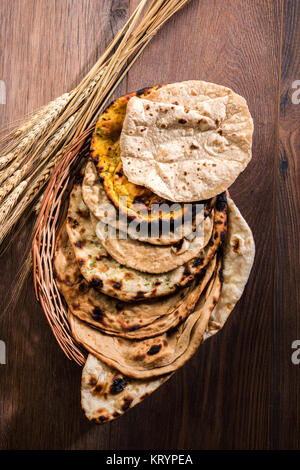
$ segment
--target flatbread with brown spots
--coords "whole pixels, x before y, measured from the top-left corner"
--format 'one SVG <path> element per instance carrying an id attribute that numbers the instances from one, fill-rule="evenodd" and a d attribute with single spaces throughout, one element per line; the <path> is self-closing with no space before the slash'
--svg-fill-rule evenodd
<path id="1" fill-rule="evenodd" d="M 83 321 L 107 333 L 128 338 L 137 339 L 154 336 L 175 327 L 184 320 L 193 310 L 200 296 L 211 276 L 215 266 L 215 258 L 207 268 L 202 270 L 200 278 L 189 287 L 180 290 L 174 294 L 157 299 L 153 299 L 136 302 L 126 303 L 105 295 L 92 287 L 85 281 L 76 262 L 73 249 L 64 226 L 57 238 L 55 250 L 54 265 L 56 283 L 66 302 L 71 313 Z"/>
<path id="2" fill-rule="evenodd" d="M 172 372 L 184 365 L 192 356 L 200 344 L 210 316 L 214 307 L 217 303 L 221 292 L 222 282 L 222 263 L 220 259 L 211 280 L 202 294 L 194 311 L 189 315 L 185 321 L 176 328 L 155 337 L 137 341 L 129 340 L 119 337 L 110 336 L 94 329 L 71 314 L 69 314 L 69 321 L 74 338 L 90 352 L 108 365 L 131 377 L 142 379 L 154 377 Z"/>
<path id="3" fill-rule="evenodd" d="M 123 301 L 138 301 L 168 295 L 176 292 L 179 288 L 188 286 L 200 273 L 203 268 L 211 261 L 220 245 L 225 238 L 226 234 L 227 203 L 225 193 L 217 197 L 214 213 L 214 226 L 211 239 L 206 248 L 199 251 L 199 255 L 187 263 L 167 273 L 157 274 L 142 273 L 134 269 L 123 266 L 109 255 L 97 237 L 91 220 L 89 211 L 82 198 L 81 184 L 75 184 L 71 193 L 66 226 L 69 238 L 74 250 L 75 256 L 83 276 L 90 285 L 109 296 L 115 297 Z"/>
<path id="4" fill-rule="evenodd" d="M 113 419 L 123 414 L 125 410 L 131 408 L 145 398 L 144 389 L 145 383 L 147 388 L 147 394 L 157 389 L 163 381 L 167 380 L 171 374 L 146 380 L 139 380 L 126 377 L 97 358 L 90 354 L 83 372 L 82 385 L 82 406 L 87 417 L 100 423 Z M 253 237 L 250 228 L 231 199 L 228 199 L 229 212 L 228 217 L 228 230 L 223 259 L 223 285 L 220 298 L 212 313 L 206 330 L 203 336 L 204 340 L 215 334 L 221 329 L 235 305 L 241 296 L 247 282 L 253 264 L 255 249 Z M 110 393 L 111 386 L 113 390 L 117 388 L 116 393 Z"/>
<path id="5" fill-rule="evenodd" d="M 144 238 L 131 228 L 131 223 L 123 227 L 116 215 L 116 209 L 108 200 L 92 162 L 88 162 L 85 170 L 85 174 L 82 185 L 82 197 L 90 212 L 91 220 L 95 231 L 101 243 L 108 253 L 121 264 L 142 272 L 155 273 L 161 273 L 170 271 L 182 265 L 197 256 L 200 250 L 204 248 L 210 240 L 213 227 L 214 210 L 212 208 L 213 201 L 209 201 L 206 205 L 199 205 L 198 212 L 194 219 L 195 227 L 193 227 L 192 219 L 178 227 L 178 236 L 175 247 L 164 243 L 159 246 L 152 246 L 150 237 Z M 168 240 L 174 240 L 175 233 L 170 231 Z M 109 225 L 109 220 L 113 220 L 119 227 Z M 159 240 L 167 241 L 167 236 L 161 236 Z M 126 236 L 120 237 L 119 233 L 128 232 Z"/>
<path id="6" fill-rule="evenodd" d="M 123 172 L 120 154 L 120 136 L 126 111 L 128 101 L 134 96 L 145 97 L 151 91 L 158 87 L 154 87 L 131 93 L 118 98 L 106 108 L 97 121 L 91 143 L 91 157 L 96 166 L 107 195 L 117 209 L 129 218 L 148 222 L 166 220 L 170 221 L 182 216 L 189 207 L 185 208 L 179 203 L 172 214 L 167 206 L 173 205 L 171 201 L 167 201 L 143 186 L 138 186 L 129 182 Z M 152 210 L 155 203 L 160 204 L 165 204 L 166 209 L 159 212 Z"/>
<path id="7" fill-rule="evenodd" d="M 223 262 L 223 284 L 222 293 L 219 301 L 213 311 L 208 324 L 208 327 L 204 335 L 204 340 L 221 330 L 229 316 L 231 312 L 242 295 L 248 280 L 253 265 L 255 254 L 255 242 L 250 228 L 232 199 L 228 198 L 228 227 L 224 249 Z"/>
<path id="8" fill-rule="evenodd" d="M 208 82 L 194 80 L 185 82 L 169 84 L 153 91 L 143 98 L 133 96 L 128 102 L 120 140 L 120 151 L 124 174 L 132 184 L 144 186 L 161 197 L 171 201 L 182 202 L 189 202 L 207 199 L 221 193 L 231 185 L 248 164 L 252 156 L 251 152 L 253 128 L 253 122 L 245 99 L 228 88 Z"/>
<path id="9" fill-rule="evenodd" d="M 87 418 L 99 424 L 115 419 L 123 415 L 127 411 L 141 402 L 170 378 L 171 374 L 151 379 L 141 380 L 130 378 L 125 376 L 115 369 L 108 366 L 102 361 L 91 354 L 89 354 L 82 373 L 81 398 L 82 407 Z"/>
<path id="10" fill-rule="evenodd" d="M 191 221 L 186 217 L 183 224 L 181 219 L 177 218 L 174 224 L 163 222 L 158 226 L 159 234 L 151 234 L 150 225 L 144 221 L 138 224 L 133 224 L 131 220 L 124 217 L 119 217 L 119 213 L 106 194 L 103 184 L 100 180 L 97 170 L 93 162 L 88 162 L 85 169 L 82 185 L 82 197 L 91 214 L 98 220 L 122 232 L 128 233 L 131 239 L 154 245 L 169 245 L 179 243 L 185 237 L 189 236 L 199 222 L 195 216 Z M 215 201 L 211 201 L 209 209 L 206 216 L 211 216 L 211 212 L 213 208 Z"/>

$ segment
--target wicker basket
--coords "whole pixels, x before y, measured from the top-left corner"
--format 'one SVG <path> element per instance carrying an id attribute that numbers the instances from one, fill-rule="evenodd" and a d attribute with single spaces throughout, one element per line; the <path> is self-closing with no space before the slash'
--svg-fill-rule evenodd
<path id="1" fill-rule="evenodd" d="M 67 357 L 74 360 L 80 365 L 84 364 L 86 357 L 85 352 L 72 336 L 67 316 L 67 309 L 56 285 L 53 269 L 53 259 L 57 234 L 66 215 L 68 197 L 73 184 L 74 177 L 82 167 L 89 157 L 89 149 L 93 128 L 89 128 L 75 142 L 56 168 L 45 191 L 37 221 L 35 226 L 32 246 L 34 286 L 37 299 L 40 302 L 50 326 L 57 341 Z"/>

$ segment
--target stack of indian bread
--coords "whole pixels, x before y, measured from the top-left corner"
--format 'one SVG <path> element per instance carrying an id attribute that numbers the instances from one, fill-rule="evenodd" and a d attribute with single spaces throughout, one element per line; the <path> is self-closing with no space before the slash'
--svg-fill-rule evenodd
<path id="1" fill-rule="evenodd" d="M 243 293 L 253 264 L 255 248 L 251 231 L 227 190 L 251 159 L 253 123 L 245 100 L 228 88 L 203 81 L 186 81 L 143 90 L 119 98 L 108 107 L 98 120 L 92 139 L 90 160 L 76 179 L 70 195 L 67 217 L 57 237 L 54 264 L 56 283 L 68 307 L 70 326 L 74 337 L 89 353 L 82 375 L 82 407 L 88 419 L 103 423 L 119 417 L 159 387 L 192 357 L 203 342 L 221 329 Z"/>

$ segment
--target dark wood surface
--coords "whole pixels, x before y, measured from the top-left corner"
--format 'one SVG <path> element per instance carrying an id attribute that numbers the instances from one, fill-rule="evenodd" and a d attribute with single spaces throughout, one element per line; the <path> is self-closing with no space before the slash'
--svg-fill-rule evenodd
<path id="1" fill-rule="evenodd" d="M 283 14 L 282 53 L 280 83 L 280 107 L 276 207 L 275 231 L 276 235 L 275 257 L 274 294 L 273 359 L 274 363 L 273 372 L 273 381 L 274 399 L 273 406 L 274 426 L 276 430 L 281 429 L 285 432 L 275 432 L 274 437 L 275 446 L 286 448 L 300 448 L 300 365 L 295 365 L 290 361 L 287 353 L 293 341 L 300 338 L 300 226 L 299 222 L 300 208 L 300 126 L 300 104 L 293 104 L 293 94 L 295 90 L 291 86 L 295 80 L 299 80 L 300 64 L 299 46 L 300 42 L 300 2 L 288 0 L 284 3 Z M 297 93 L 299 102 L 300 94 Z"/>
<path id="2" fill-rule="evenodd" d="M 244 295 L 221 333 L 203 344 L 197 354 L 158 391 L 118 421 L 101 426 L 90 424 L 80 410 L 80 368 L 66 359 L 59 348 L 35 299 L 31 279 L 26 284 L 16 308 L 0 312 L 0 338 L 7 344 L 7 365 L 0 365 L 0 449 L 247 449 L 300 448 L 300 367 L 291 363 L 292 342 L 300 338 L 299 203 L 299 129 L 300 105 L 292 104 L 292 82 L 300 78 L 300 2 L 296 0 L 194 0 L 166 24 L 144 51 L 119 89 L 119 93 L 155 84 L 190 79 L 202 79 L 226 85 L 246 97 L 255 123 L 253 160 L 231 188 L 231 194 L 253 230 L 257 252 L 254 267 Z M 132 10 L 137 1 L 85 0 L 0 0 L 0 80 L 6 81 L 7 105 L 0 105 L 0 127 L 19 118 L 74 86 L 94 62 Z M 1 259 L 0 301 L 5 305 L 32 228 L 29 223 L 20 237 Z"/>

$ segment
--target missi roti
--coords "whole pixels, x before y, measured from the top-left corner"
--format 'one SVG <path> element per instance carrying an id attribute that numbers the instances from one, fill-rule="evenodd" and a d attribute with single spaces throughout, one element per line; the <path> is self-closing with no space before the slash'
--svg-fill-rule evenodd
<path id="1" fill-rule="evenodd" d="M 214 226 L 211 239 L 207 246 L 204 250 L 200 250 L 199 255 L 187 263 L 167 273 L 159 274 L 143 273 L 121 265 L 108 254 L 99 240 L 92 224 L 89 211 L 83 201 L 81 188 L 80 184 L 75 184 L 71 193 L 66 226 L 69 238 L 75 253 L 76 260 L 80 267 L 82 275 L 91 286 L 106 294 L 124 301 L 135 301 L 168 295 L 176 292 L 178 288 L 189 286 L 207 264 L 211 261 L 220 245 L 225 239 L 226 234 L 227 204 L 225 194 L 218 196 L 215 207 L 214 216 Z"/>
<path id="2" fill-rule="evenodd" d="M 155 194 L 147 188 L 130 183 L 125 175 L 124 176 L 120 152 L 120 137 L 125 116 L 128 101 L 134 96 L 146 97 L 149 93 L 158 87 L 154 87 L 149 89 L 145 89 L 139 92 L 128 94 L 117 99 L 106 109 L 97 122 L 91 143 L 91 155 L 97 169 L 107 195 L 117 209 L 131 219 L 142 221 L 152 222 L 164 220 L 174 220 L 178 218 L 182 218 L 184 213 L 192 210 L 192 205 L 175 204 L 175 210 L 160 210 L 153 212 L 152 204 L 166 204 L 171 208 L 174 203 L 165 200 Z"/>

